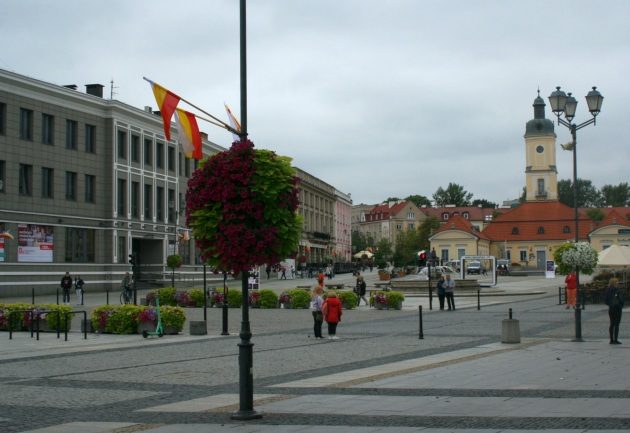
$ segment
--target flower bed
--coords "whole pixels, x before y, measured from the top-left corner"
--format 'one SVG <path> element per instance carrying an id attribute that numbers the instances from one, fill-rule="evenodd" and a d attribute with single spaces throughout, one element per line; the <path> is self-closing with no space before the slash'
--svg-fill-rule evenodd
<path id="1" fill-rule="evenodd" d="M 393 309 L 400 310 L 402 307 L 402 303 L 404 300 L 404 293 L 397 291 L 378 291 L 372 294 L 370 298 L 370 305 L 378 309 Z"/>
<path id="2" fill-rule="evenodd" d="M 64 314 L 73 311 L 71 306 L 52 304 L 42 304 L 34 305 L 23 303 L 17 303 L 13 304 L 0 304 L 0 330 L 9 330 L 9 319 L 12 321 L 12 330 L 17 331 L 30 329 L 32 319 L 34 322 L 39 316 L 39 331 L 56 330 L 58 326 L 61 331 L 64 332 Z M 73 315 L 69 315 L 67 323 L 68 330 L 70 330 Z M 21 310 L 29 310 L 27 311 L 19 311 Z M 29 311 L 33 311 L 32 315 Z M 55 312 L 59 311 L 59 315 Z"/>
<path id="3" fill-rule="evenodd" d="M 93 329 L 100 333 L 127 334 L 141 333 L 144 330 L 154 330 L 157 324 L 157 310 L 153 307 L 130 305 L 107 305 L 95 308 L 92 312 L 91 317 Z M 185 318 L 184 310 L 180 307 L 165 306 L 161 306 L 160 311 L 165 334 L 177 334 L 183 329 Z"/>

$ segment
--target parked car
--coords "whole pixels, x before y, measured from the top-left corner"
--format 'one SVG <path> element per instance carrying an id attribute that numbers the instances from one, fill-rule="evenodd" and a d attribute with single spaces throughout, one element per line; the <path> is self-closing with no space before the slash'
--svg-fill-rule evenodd
<path id="1" fill-rule="evenodd" d="M 466 273 L 469 274 L 482 274 L 485 270 L 480 261 L 472 261 L 467 264 L 466 269 Z"/>
<path id="2" fill-rule="evenodd" d="M 441 275 L 450 274 L 454 278 L 457 273 L 454 269 L 448 266 L 431 266 L 431 279 L 438 279 Z M 422 279 L 428 279 L 428 267 L 424 267 L 419 270 L 417 275 Z"/>
<path id="3" fill-rule="evenodd" d="M 459 272 L 461 268 L 461 260 L 457 259 L 459 260 L 452 260 L 448 261 L 448 266 Z"/>

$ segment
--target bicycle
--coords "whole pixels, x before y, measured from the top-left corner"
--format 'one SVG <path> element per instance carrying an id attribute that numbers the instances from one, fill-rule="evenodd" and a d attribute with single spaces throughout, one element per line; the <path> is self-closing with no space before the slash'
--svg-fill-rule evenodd
<path id="1" fill-rule="evenodd" d="M 123 304 L 131 304 L 132 302 L 132 292 L 130 288 L 128 287 L 123 287 L 120 296 L 120 303 Z"/>

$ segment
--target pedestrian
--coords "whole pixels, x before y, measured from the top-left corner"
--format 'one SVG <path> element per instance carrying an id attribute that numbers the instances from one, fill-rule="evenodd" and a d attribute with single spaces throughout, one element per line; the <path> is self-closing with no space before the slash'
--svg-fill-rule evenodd
<path id="1" fill-rule="evenodd" d="M 451 279 L 450 274 L 445 274 L 444 289 L 445 287 L 445 295 L 447 302 L 448 306 L 448 310 L 455 310 L 454 291 L 455 285 L 455 281 Z"/>
<path id="2" fill-rule="evenodd" d="M 444 275 L 441 275 L 438 280 L 437 287 L 437 293 L 439 301 L 439 308 L 440 310 L 444 310 L 444 303 L 446 294 L 445 287 L 445 279 Z"/>
<path id="3" fill-rule="evenodd" d="M 573 307 L 574 309 L 576 305 L 577 283 L 577 277 L 574 271 L 567 275 L 565 279 L 566 289 L 566 309 Z"/>
<path id="4" fill-rule="evenodd" d="M 610 323 L 609 328 L 610 344 L 622 344 L 618 339 L 620 321 L 624 304 L 624 299 L 622 291 L 618 287 L 618 278 L 611 278 L 605 295 L 605 302 L 609 309 L 609 315 Z"/>
<path id="5" fill-rule="evenodd" d="M 271 265 L 268 264 L 265 269 L 268 281 L 270 278 L 271 270 L 271 268 L 272 270 Z"/>
<path id="6" fill-rule="evenodd" d="M 369 306 L 369 302 L 366 298 L 366 283 L 363 276 L 359 275 L 357 277 L 355 288 L 355 292 L 357 295 L 357 306 L 361 305 L 360 304 L 361 298 L 365 302 L 366 306 Z"/>
<path id="7" fill-rule="evenodd" d="M 322 307 L 323 316 L 327 323 L 328 327 L 328 338 L 334 340 L 338 339 L 336 332 L 337 326 L 341 319 L 342 313 L 342 305 L 336 294 L 335 290 L 328 290 L 326 298 Z"/>
<path id="8" fill-rule="evenodd" d="M 129 272 L 125 272 L 127 273 L 125 275 L 121 281 L 121 287 L 124 297 L 125 303 L 130 303 L 131 301 L 131 294 L 132 277 Z"/>
<path id="9" fill-rule="evenodd" d="M 77 305 L 83 305 L 83 298 L 84 280 L 80 277 L 82 276 L 77 276 L 74 283 L 75 287 L 75 291 L 77 298 Z"/>
<path id="10" fill-rule="evenodd" d="M 60 283 L 63 293 L 63 303 L 67 305 L 70 303 L 70 289 L 72 288 L 73 282 L 72 278 L 69 273 L 67 270 L 65 274 L 62 278 Z"/>
<path id="11" fill-rule="evenodd" d="M 281 271 L 282 271 L 280 279 L 284 279 L 285 280 L 287 279 L 286 274 L 286 267 L 283 265 L 282 264 Z"/>
<path id="12" fill-rule="evenodd" d="M 322 309 L 324 301 L 322 297 L 324 285 L 323 286 L 323 281 L 318 280 L 318 284 L 312 289 L 311 293 L 311 297 L 310 310 L 311 310 L 314 322 L 314 334 L 315 338 L 321 339 L 325 338 L 322 335 L 323 314 Z"/>
<path id="13" fill-rule="evenodd" d="M 295 279 L 295 267 L 292 263 L 290 267 L 291 278 L 294 279 Z"/>

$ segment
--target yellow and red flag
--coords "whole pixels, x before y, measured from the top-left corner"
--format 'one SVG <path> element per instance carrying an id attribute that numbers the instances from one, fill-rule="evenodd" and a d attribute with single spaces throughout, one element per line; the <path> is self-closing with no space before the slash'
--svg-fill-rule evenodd
<path id="1" fill-rule="evenodd" d="M 181 98 L 177 95 L 156 83 L 147 79 L 151 86 L 161 115 L 162 116 L 165 135 L 166 139 L 170 141 L 170 125 L 173 114 Z"/>
<path id="2" fill-rule="evenodd" d="M 233 114 L 228 105 L 224 103 L 224 104 L 228 117 L 231 127 L 239 133 L 241 132 L 241 127 L 240 123 Z M 233 133 L 234 142 L 235 141 L 240 141 L 240 136 L 236 134 Z"/>
<path id="3" fill-rule="evenodd" d="M 179 136 L 179 140 L 186 156 L 198 160 L 203 158 L 201 137 L 195 115 L 182 109 L 177 108 L 175 111 L 176 115 L 176 121 L 178 128 Z"/>

